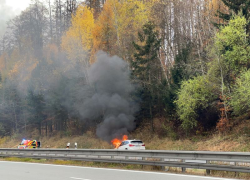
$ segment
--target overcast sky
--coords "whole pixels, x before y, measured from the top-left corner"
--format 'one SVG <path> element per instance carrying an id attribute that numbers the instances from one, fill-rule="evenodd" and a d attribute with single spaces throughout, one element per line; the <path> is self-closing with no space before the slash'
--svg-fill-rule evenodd
<path id="1" fill-rule="evenodd" d="M 21 11 L 26 9 L 29 5 L 31 1 L 32 0 L 0 0 L 0 38 L 1 38 L 6 29 L 7 25 L 6 22 L 12 18 L 16 15 L 20 14 Z"/>

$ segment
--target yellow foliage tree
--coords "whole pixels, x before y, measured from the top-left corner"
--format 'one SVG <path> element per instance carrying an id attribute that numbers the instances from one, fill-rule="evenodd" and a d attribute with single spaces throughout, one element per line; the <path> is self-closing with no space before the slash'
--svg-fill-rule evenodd
<path id="1" fill-rule="evenodd" d="M 31 77 L 31 75 L 34 69 L 37 67 L 38 61 L 37 59 L 27 59 L 23 60 L 24 59 L 17 61 L 14 65 L 12 69 L 9 74 L 10 78 L 13 79 L 18 79 L 19 82 L 23 81 L 28 81 Z"/>
<path id="2" fill-rule="evenodd" d="M 14 66 L 15 66 L 15 64 L 19 58 L 20 57 L 19 55 L 19 51 L 16 47 L 16 50 L 15 48 L 9 56 L 8 53 L 4 52 L 0 57 L 0 67 L 1 77 L 3 80 L 11 74 L 10 72 L 12 71 Z"/>
<path id="3" fill-rule="evenodd" d="M 93 44 L 93 36 L 92 32 L 94 27 L 94 20 L 93 11 L 89 8 L 86 6 L 80 5 L 77 9 L 76 14 L 72 16 L 71 26 L 64 36 L 62 38 L 62 42 L 61 46 L 63 51 L 64 50 L 67 54 L 68 58 L 76 62 L 81 62 L 86 59 L 86 55 L 92 50 Z M 86 64 L 87 62 L 84 61 Z"/>
<path id="4" fill-rule="evenodd" d="M 93 31 L 94 43 L 94 48 L 92 52 L 95 54 L 98 50 L 102 50 L 107 52 L 111 54 L 112 53 L 112 49 L 114 49 L 114 45 L 116 40 L 114 34 L 115 34 L 114 19 L 114 14 L 112 8 L 112 1 L 107 1 L 104 5 L 103 10 L 98 19 L 96 23 Z"/>
<path id="5" fill-rule="evenodd" d="M 98 19 L 93 32 L 94 38 L 94 53 L 99 50 L 104 50 L 112 55 L 116 54 L 126 59 L 127 55 L 131 49 L 132 46 L 131 43 L 136 37 L 138 32 L 142 27 L 149 19 L 150 13 L 150 9 L 152 5 L 154 0 L 150 1 L 132 0 L 107 0 L 103 8 L 103 10 Z"/>

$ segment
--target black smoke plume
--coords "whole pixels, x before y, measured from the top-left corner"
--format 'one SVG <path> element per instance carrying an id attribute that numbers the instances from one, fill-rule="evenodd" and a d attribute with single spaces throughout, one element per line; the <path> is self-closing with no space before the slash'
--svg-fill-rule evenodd
<path id="1" fill-rule="evenodd" d="M 137 86 L 131 82 L 130 78 L 131 74 L 128 63 L 117 56 L 110 56 L 104 52 L 98 52 L 95 63 L 89 66 L 85 66 L 83 62 L 76 62 L 75 64 L 64 56 L 58 55 L 53 61 L 53 63 L 46 63 L 46 61 L 42 61 L 38 63 L 37 67 L 33 70 L 31 74 L 28 70 L 29 64 L 25 65 L 23 70 L 19 72 L 19 75 L 15 81 L 8 82 L 12 84 L 14 83 L 21 97 L 25 97 L 31 92 L 36 96 L 42 95 L 45 112 L 45 117 L 39 117 L 43 119 L 56 116 L 58 120 L 76 118 L 84 122 L 84 131 L 88 130 L 89 127 L 95 127 L 97 136 L 102 139 L 109 142 L 114 138 L 120 138 L 124 135 L 126 135 L 135 128 L 135 114 L 139 109 L 138 103 L 134 100 L 133 96 L 135 93 Z M 30 80 L 22 81 L 23 77 L 31 77 Z M 87 55 L 85 61 L 88 61 Z M 57 117 L 59 112 L 61 115 Z M 55 74 L 52 72 L 58 72 Z"/>
<path id="2" fill-rule="evenodd" d="M 132 99 L 132 95 L 135 90 L 135 85 L 131 83 L 130 78 L 130 71 L 128 65 L 125 61 L 120 58 L 116 56 L 111 57 L 105 53 L 102 52 L 97 55 L 97 60 L 90 68 L 88 72 L 89 81 L 91 88 L 93 91 L 91 95 L 83 102 L 82 106 L 78 106 L 79 113 L 83 119 L 96 120 L 101 119 L 100 125 L 98 124 L 96 132 L 97 136 L 102 139 L 108 141 L 116 137 L 120 137 L 135 128 L 135 119 L 134 115 L 139 109 L 138 104 Z"/>

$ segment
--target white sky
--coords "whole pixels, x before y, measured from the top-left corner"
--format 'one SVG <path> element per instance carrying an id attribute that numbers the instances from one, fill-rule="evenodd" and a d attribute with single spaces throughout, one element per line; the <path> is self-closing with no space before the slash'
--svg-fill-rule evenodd
<path id="1" fill-rule="evenodd" d="M 6 30 L 7 26 L 6 22 L 8 22 L 8 21 L 21 13 L 21 11 L 25 10 L 29 5 L 31 2 L 31 0 L 0 0 L 0 39 Z"/>
<path id="2" fill-rule="evenodd" d="M 15 14 L 19 14 L 19 13 L 27 8 L 31 2 L 31 0 L 6 0 L 6 5 L 7 5 L 13 8 Z"/>

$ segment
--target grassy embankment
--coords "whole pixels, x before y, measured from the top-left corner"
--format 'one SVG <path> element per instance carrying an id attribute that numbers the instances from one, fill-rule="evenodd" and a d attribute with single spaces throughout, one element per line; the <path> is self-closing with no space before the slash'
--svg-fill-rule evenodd
<path id="1" fill-rule="evenodd" d="M 250 120 L 248 120 L 243 123 L 233 127 L 233 130 L 228 133 L 222 135 L 217 133 L 205 136 L 198 135 L 187 138 L 183 138 L 179 140 L 175 140 L 172 138 L 160 138 L 156 135 L 151 134 L 148 128 L 138 129 L 130 135 L 130 138 L 135 138 L 140 139 L 144 141 L 147 149 L 162 150 L 183 150 L 216 151 L 231 151 L 250 152 Z M 51 137 L 42 137 L 40 138 L 35 135 L 31 135 L 31 139 L 37 139 L 41 140 L 43 148 L 65 148 L 67 142 L 71 142 L 72 146 L 76 141 L 78 144 L 78 148 L 95 149 L 110 149 L 113 147 L 108 143 L 96 138 L 93 132 L 88 132 L 81 136 L 77 136 L 63 137 L 59 135 Z M 27 158 L 22 159 L 16 158 L 6 158 L 3 160 L 18 161 L 59 164 L 98 167 L 119 168 L 124 169 L 147 170 L 159 171 L 162 169 L 158 167 L 136 165 L 114 164 L 106 163 L 84 162 L 71 161 L 53 160 L 35 160 Z M 0 148 L 16 148 L 20 140 L 20 135 L 15 137 L 7 137 L 0 139 Z M 225 177 L 234 177 L 235 173 L 224 172 L 220 172 L 212 171 L 212 175 L 216 176 Z M 195 174 L 205 174 L 205 170 L 188 170 L 188 173 Z M 250 179 L 250 175 L 245 173 L 240 173 L 238 178 L 246 179 Z M 170 171 L 179 173 L 181 168 L 170 168 Z"/>

